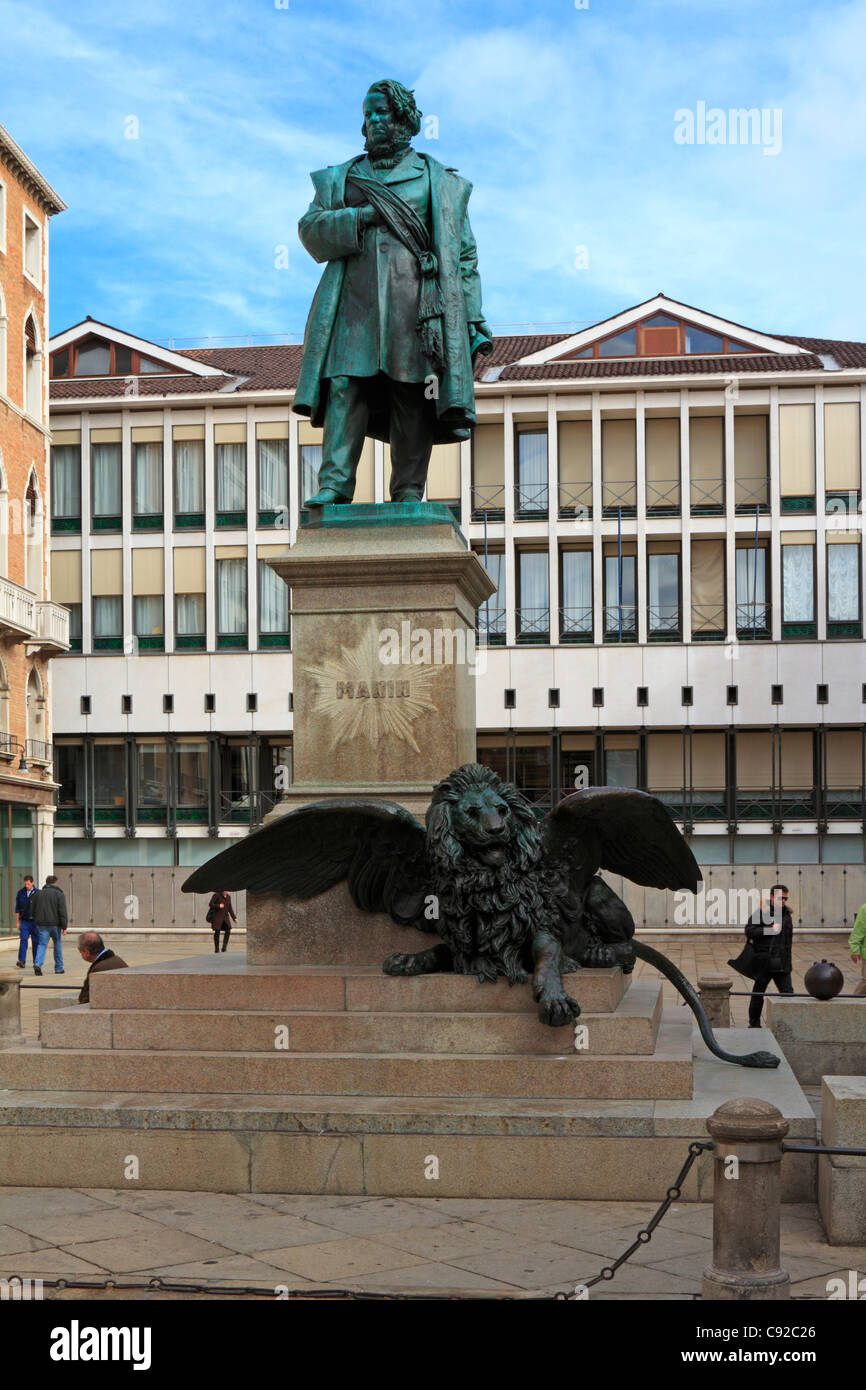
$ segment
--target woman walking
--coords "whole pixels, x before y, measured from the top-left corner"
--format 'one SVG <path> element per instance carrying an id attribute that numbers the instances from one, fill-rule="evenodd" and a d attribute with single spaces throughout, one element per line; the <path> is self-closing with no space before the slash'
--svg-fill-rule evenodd
<path id="1" fill-rule="evenodd" d="M 210 902 L 207 916 L 214 936 L 214 952 L 220 952 L 219 939 L 220 931 L 223 932 L 222 952 L 226 951 L 231 932 L 230 919 L 236 923 L 237 918 L 232 905 L 230 895 L 226 890 L 213 893 Z"/>

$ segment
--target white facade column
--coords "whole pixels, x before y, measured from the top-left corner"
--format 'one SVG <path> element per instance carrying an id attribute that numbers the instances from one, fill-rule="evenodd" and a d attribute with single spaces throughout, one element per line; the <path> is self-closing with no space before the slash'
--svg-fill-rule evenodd
<path id="1" fill-rule="evenodd" d="M 680 462 L 681 550 L 681 626 L 683 643 L 691 643 L 692 637 L 691 536 L 690 487 L 690 433 L 688 389 L 680 391 Z"/>
<path id="2" fill-rule="evenodd" d="M 174 497 L 172 412 L 167 407 L 163 413 L 163 539 L 164 559 L 163 586 L 164 614 L 163 619 L 164 649 L 167 654 L 173 652 L 175 643 L 174 620 L 173 541 Z"/>
<path id="3" fill-rule="evenodd" d="M 204 449 L 205 495 L 206 600 L 206 648 L 210 653 L 216 650 L 217 595 L 215 565 L 215 461 L 213 407 L 209 405 L 205 407 L 205 445 Z"/>
<path id="4" fill-rule="evenodd" d="M 129 639 L 133 632 L 132 559 L 132 510 L 133 506 L 132 417 L 128 408 L 122 411 L 122 497 L 123 509 L 121 543 L 122 549 L 122 601 L 123 650 L 126 655 Z"/>
<path id="5" fill-rule="evenodd" d="M 461 515 L 468 539 L 468 532 L 471 521 L 471 440 L 461 440 L 460 445 L 460 487 Z"/>
<path id="6" fill-rule="evenodd" d="M 861 385 L 860 390 L 860 502 L 857 514 L 857 528 L 860 534 L 861 586 L 861 594 L 866 596 L 866 534 L 864 534 L 864 506 L 866 506 L 866 385 Z"/>
<path id="7" fill-rule="evenodd" d="M 824 405 L 824 386 L 818 383 L 815 387 L 814 420 L 815 424 L 815 494 L 816 500 L 815 611 L 817 640 L 825 642 L 827 635 L 827 569 L 826 536 Z"/>
<path id="8" fill-rule="evenodd" d="M 384 488 L 384 443 L 377 439 L 374 443 L 374 499 L 376 503 L 383 503 L 385 499 Z"/>
<path id="9" fill-rule="evenodd" d="M 770 519 L 771 526 L 770 543 L 770 592 L 772 641 L 781 642 L 782 631 L 781 526 L 780 471 L 779 422 L 779 388 L 773 384 L 770 389 L 769 430 Z"/>
<path id="10" fill-rule="evenodd" d="M 735 481 L 735 445 L 733 400 L 727 389 L 724 398 L 724 458 L 725 480 L 725 563 L 726 585 L 726 636 L 729 641 L 737 641 L 736 582 Z"/>
<path id="11" fill-rule="evenodd" d="M 547 398 L 548 474 L 548 549 L 549 571 L 549 641 L 551 646 L 559 646 L 560 632 L 560 584 L 558 534 L 558 420 L 556 410 L 556 396 L 550 393 Z"/>
<path id="12" fill-rule="evenodd" d="M 255 407 L 248 403 L 245 414 L 246 450 L 246 506 L 247 586 L 248 620 L 248 649 L 252 651 L 258 647 L 258 584 L 256 534 L 258 511 Z"/>
<path id="13" fill-rule="evenodd" d="M 33 868 L 37 886 L 44 884 L 46 876 L 54 872 L 53 847 L 55 813 L 53 805 L 34 806 L 34 852 L 35 862 Z"/>
<path id="14" fill-rule="evenodd" d="M 593 641 L 599 644 L 604 641 L 604 592 L 602 523 L 603 507 L 600 393 L 593 390 L 591 400 L 591 461 L 592 481 L 591 502 L 593 522 L 592 529 L 593 605 Z"/>
<path id="15" fill-rule="evenodd" d="M 505 575 L 506 630 L 506 646 L 513 647 L 516 643 L 516 566 L 518 562 L 514 542 L 514 438 L 513 399 L 510 394 L 505 394 L 503 408 L 503 440 L 504 452 L 503 471 L 505 496 L 504 501 L 505 520 L 504 525 L 505 549 L 504 557 Z"/>
<path id="16" fill-rule="evenodd" d="M 299 433 L 299 417 L 290 411 L 289 416 L 289 482 L 288 505 L 289 510 L 288 521 L 288 545 L 293 545 L 296 537 L 299 521 L 300 499 L 300 470 Z"/>
<path id="17" fill-rule="evenodd" d="M 635 572 L 635 596 L 637 623 L 637 640 L 640 645 L 646 644 L 648 628 L 648 603 L 649 593 L 647 569 L 646 526 L 646 464 L 645 441 L 645 397 L 643 391 L 637 391 L 635 400 L 636 446 L 636 549 Z"/>

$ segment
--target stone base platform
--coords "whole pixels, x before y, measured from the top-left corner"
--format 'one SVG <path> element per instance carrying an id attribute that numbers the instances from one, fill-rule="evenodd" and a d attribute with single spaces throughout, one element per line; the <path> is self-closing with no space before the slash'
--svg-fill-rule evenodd
<path id="1" fill-rule="evenodd" d="M 549 1030 L 536 1020 L 529 988 L 447 975 L 400 980 L 364 966 L 309 966 L 288 970 L 248 965 L 229 954 L 127 969 L 93 977 L 93 1006 L 54 1010 L 43 1018 L 43 1045 L 0 1050 L 0 1181 L 6 1184 L 125 1187 L 129 1181 L 148 1189 L 365 1195 L 659 1200 L 685 1160 L 689 1140 L 706 1138 L 705 1119 L 721 1102 L 738 1096 L 764 1097 L 780 1107 L 800 1140 L 815 1137 L 815 1117 L 786 1062 L 773 1072 L 745 1071 L 708 1055 L 683 1009 L 662 1010 L 658 981 L 632 981 L 618 970 L 576 972 L 566 985 L 581 1003 L 588 1047 L 576 1052 L 573 1028 Z M 814 1159 L 791 1154 L 785 1158 L 785 1200 L 813 1200 Z M 767 1031 L 727 1030 L 719 1036 L 733 1052 L 777 1047 Z M 709 1155 L 693 1168 L 683 1200 L 708 1199 L 712 1188 Z"/>

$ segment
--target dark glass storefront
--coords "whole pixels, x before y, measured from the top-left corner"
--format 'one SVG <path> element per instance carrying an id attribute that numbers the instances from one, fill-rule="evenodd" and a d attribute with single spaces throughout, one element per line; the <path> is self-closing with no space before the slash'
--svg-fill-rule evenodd
<path id="1" fill-rule="evenodd" d="M 15 899 L 18 888 L 22 886 L 24 874 L 35 874 L 35 814 L 33 808 L 0 801 L 0 935 L 7 935 L 15 931 Z"/>

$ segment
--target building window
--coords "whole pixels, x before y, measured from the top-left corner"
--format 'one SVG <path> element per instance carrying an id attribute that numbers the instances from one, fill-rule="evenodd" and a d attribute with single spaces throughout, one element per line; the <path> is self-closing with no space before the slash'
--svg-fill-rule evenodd
<path id="1" fill-rule="evenodd" d="M 539 552 L 518 552 L 517 634 L 517 642 L 544 643 L 549 642 L 549 575 L 547 551 Z"/>
<path id="2" fill-rule="evenodd" d="M 315 495 L 319 489 L 319 472 L 322 461 L 322 446 L 317 444 L 300 445 L 301 485 L 301 496 L 302 500 Z"/>
<path id="3" fill-rule="evenodd" d="M 258 594 L 260 646 L 279 647 L 289 647 L 289 586 L 265 559 L 258 559 Z"/>
<path id="4" fill-rule="evenodd" d="M 604 757 L 605 763 L 605 782 L 607 786 L 625 788 L 638 788 L 639 784 L 638 773 L 638 749 L 610 749 L 605 751 Z"/>
<path id="5" fill-rule="evenodd" d="M 80 744 L 74 745 L 54 744 L 54 775 L 59 784 L 57 799 L 58 808 L 83 806 L 85 793 L 84 760 L 84 747 Z M 62 815 L 58 815 L 58 821 L 62 823 L 65 818 Z"/>
<path id="6" fill-rule="evenodd" d="M 636 633 L 635 578 L 636 559 L 633 555 L 610 555 L 605 557 L 604 565 L 605 599 L 605 640 L 634 640 Z"/>
<path id="7" fill-rule="evenodd" d="M 51 531 L 81 531 L 81 446 L 76 443 L 57 443 L 51 447 Z"/>
<path id="8" fill-rule="evenodd" d="M 247 644 L 247 564 L 244 558 L 230 558 L 216 560 L 217 612 L 217 646 L 245 648 Z"/>
<path id="9" fill-rule="evenodd" d="M 566 550 L 561 553 L 561 581 L 560 640 L 564 642 L 591 642 L 593 629 L 592 566 L 592 554 L 590 550 L 574 551 Z"/>
<path id="10" fill-rule="evenodd" d="M 205 595 L 200 593 L 192 594 L 176 594 L 175 599 L 175 622 L 176 644 L 179 648 L 204 647 L 206 638 L 206 622 Z"/>
<path id="11" fill-rule="evenodd" d="M 815 593 L 814 570 L 814 545 L 782 545 L 782 633 L 784 637 L 802 637 L 815 635 Z"/>
<path id="12" fill-rule="evenodd" d="M 827 546 L 827 605 L 828 637 L 861 636 L 860 589 L 860 547 L 856 544 L 840 544 L 834 543 Z"/>
<path id="13" fill-rule="evenodd" d="M 245 525 L 246 497 L 246 444 L 241 442 L 229 442 L 215 444 L 216 472 L 216 511 L 224 516 L 231 514 L 234 524 Z M 242 519 L 234 520 L 241 513 Z"/>
<path id="14" fill-rule="evenodd" d="M 502 552 L 476 552 L 490 579 L 496 584 L 496 592 L 482 603 L 478 611 L 478 632 L 480 641 L 489 645 L 503 645 L 506 639 L 506 613 L 504 600 L 505 578 L 505 558 Z"/>
<path id="15" fill-rule="evenodd" d="M 38 286 L 41 282 L 41 232 L 38 224 L 25 210 L 24 215 L 23 244 L 23 266 L 25 274 Z"/>
<path id="16" fill-rule="evenodd" d="M 111 367 L 111 352 L 109 343 L 99 339 L 91 339 L 76 349 L 74 375 L 100 377 L 109 376 Z"/>
<path id="17" fill-rule="evenodd" d="M 94 743 L 93 748 L 93 802 L 96 820 L 107 822 L 123 822 L 125 818 L 126 794 L 125 748 L 122 743 Z"/>
<path id="18" fill-rule="evenodd" d="M 680 637 L 679 558 L 678 554 L 649 554 L 648 559 L 648 632 L 650 639 L 675 639 Z"/>
<path id="19" fill-rule="evenodd" d="M 164 650 L 164 599 L 162 595 L 134 595 L 133 600 L 133 614 L 134 632 L 142 650 Z"/>
<path id="20" fill-rule="evenodd" d="M 766 548 L 738 547 L 736 551 L 736 586 L 737 632 L 740 637 L 756 637 L 765 638 L 770 635 L 770 609 L 767 600 L 767 562 L 768 552 Z"/>
<path id="21" fill-rule="evenodd" d="M 287 438 L 257 440 L 258 519 L 260 524 L 273 524 L 279 512 L 287 517 L 288 510 L 289 470 L 289 442 Z"/>
<path id="22" fill-rule="evenodd" d="M 92 508 L 95 530 L 121 529 L 122 521 L 122 451 L 120 442 L 107 442 L 91 444 L 92 500 Z"/>
<path id="23" fill-rule="evenodd" d="M 123 601 L 120 595 L 114 596 L 93 596 L 93 637 L 95 650 L 117 650 L 122 648 L 123 640 Z"/>
<path id="24" fill-rule="evenodd" d="M 163 458 L 161 442 L 133 443 L 133 525 L 148 529 L 157 529 L 153 523 L 161 521 L 163 506 Z"/>
<path id="25" fill-rule="evenodd" d="M 65 605 L 69 612 L 69 627 L 70 651 L 82 651 L 82 606 L 81 602 Z"/>
<path id="26" fill-rule="evenodd" d="M 190 822 L 204 818 L 195 814 L 195 810 L 205 811 L 208 800 L 208 755 L 207 744 L 203 742 L 177 743 L 176 754 L 178 819 Z M 188 810 L 190 814 L 184 814 L 184 808 Z"/>
<path id="27" fill-rule="evenodd" d="M 174 511 L 176 520 L 183 517 L 188 525 L 192 520 L 203 527 L 205 506 L 204 471 L 204 439 L 199 439 L 175 440 L 173 447 L 174 475 Z"/>
<path id="28" fill-rule="evenodd" d="M 515 512 L 518 518 L 530 516 L 547 515 L 548 505 L 548 440 L 546 431 L 517 430 L 517 493 L 515 501 Z"/>
<path id="29" fill-rule="evenodd" d="M 690 354 L 722 354 L 724 350 L 724 339 L 720 336 L 692 326 L 687 324 L 685 332 L 685 353 Z"/>
<path id="30" fill-rule="evenodd" d="M 637 351 L 637 328 L 633 328 L 605 339 L 598 344 L 599 357 L 619 357 L 634 356 Z"/>
<path id="31" fill-rule="evenodd" d="M 139 818 L 145 821 L 152 820 L 161 820 L 165 817 L 141 816 L 141 808 L 164 808 L 167 803 L 168 767 L 167 748 L 163 742 L 149 742 L 136 744 L 137 784 L 137 799 L 139 810 Z"/>

